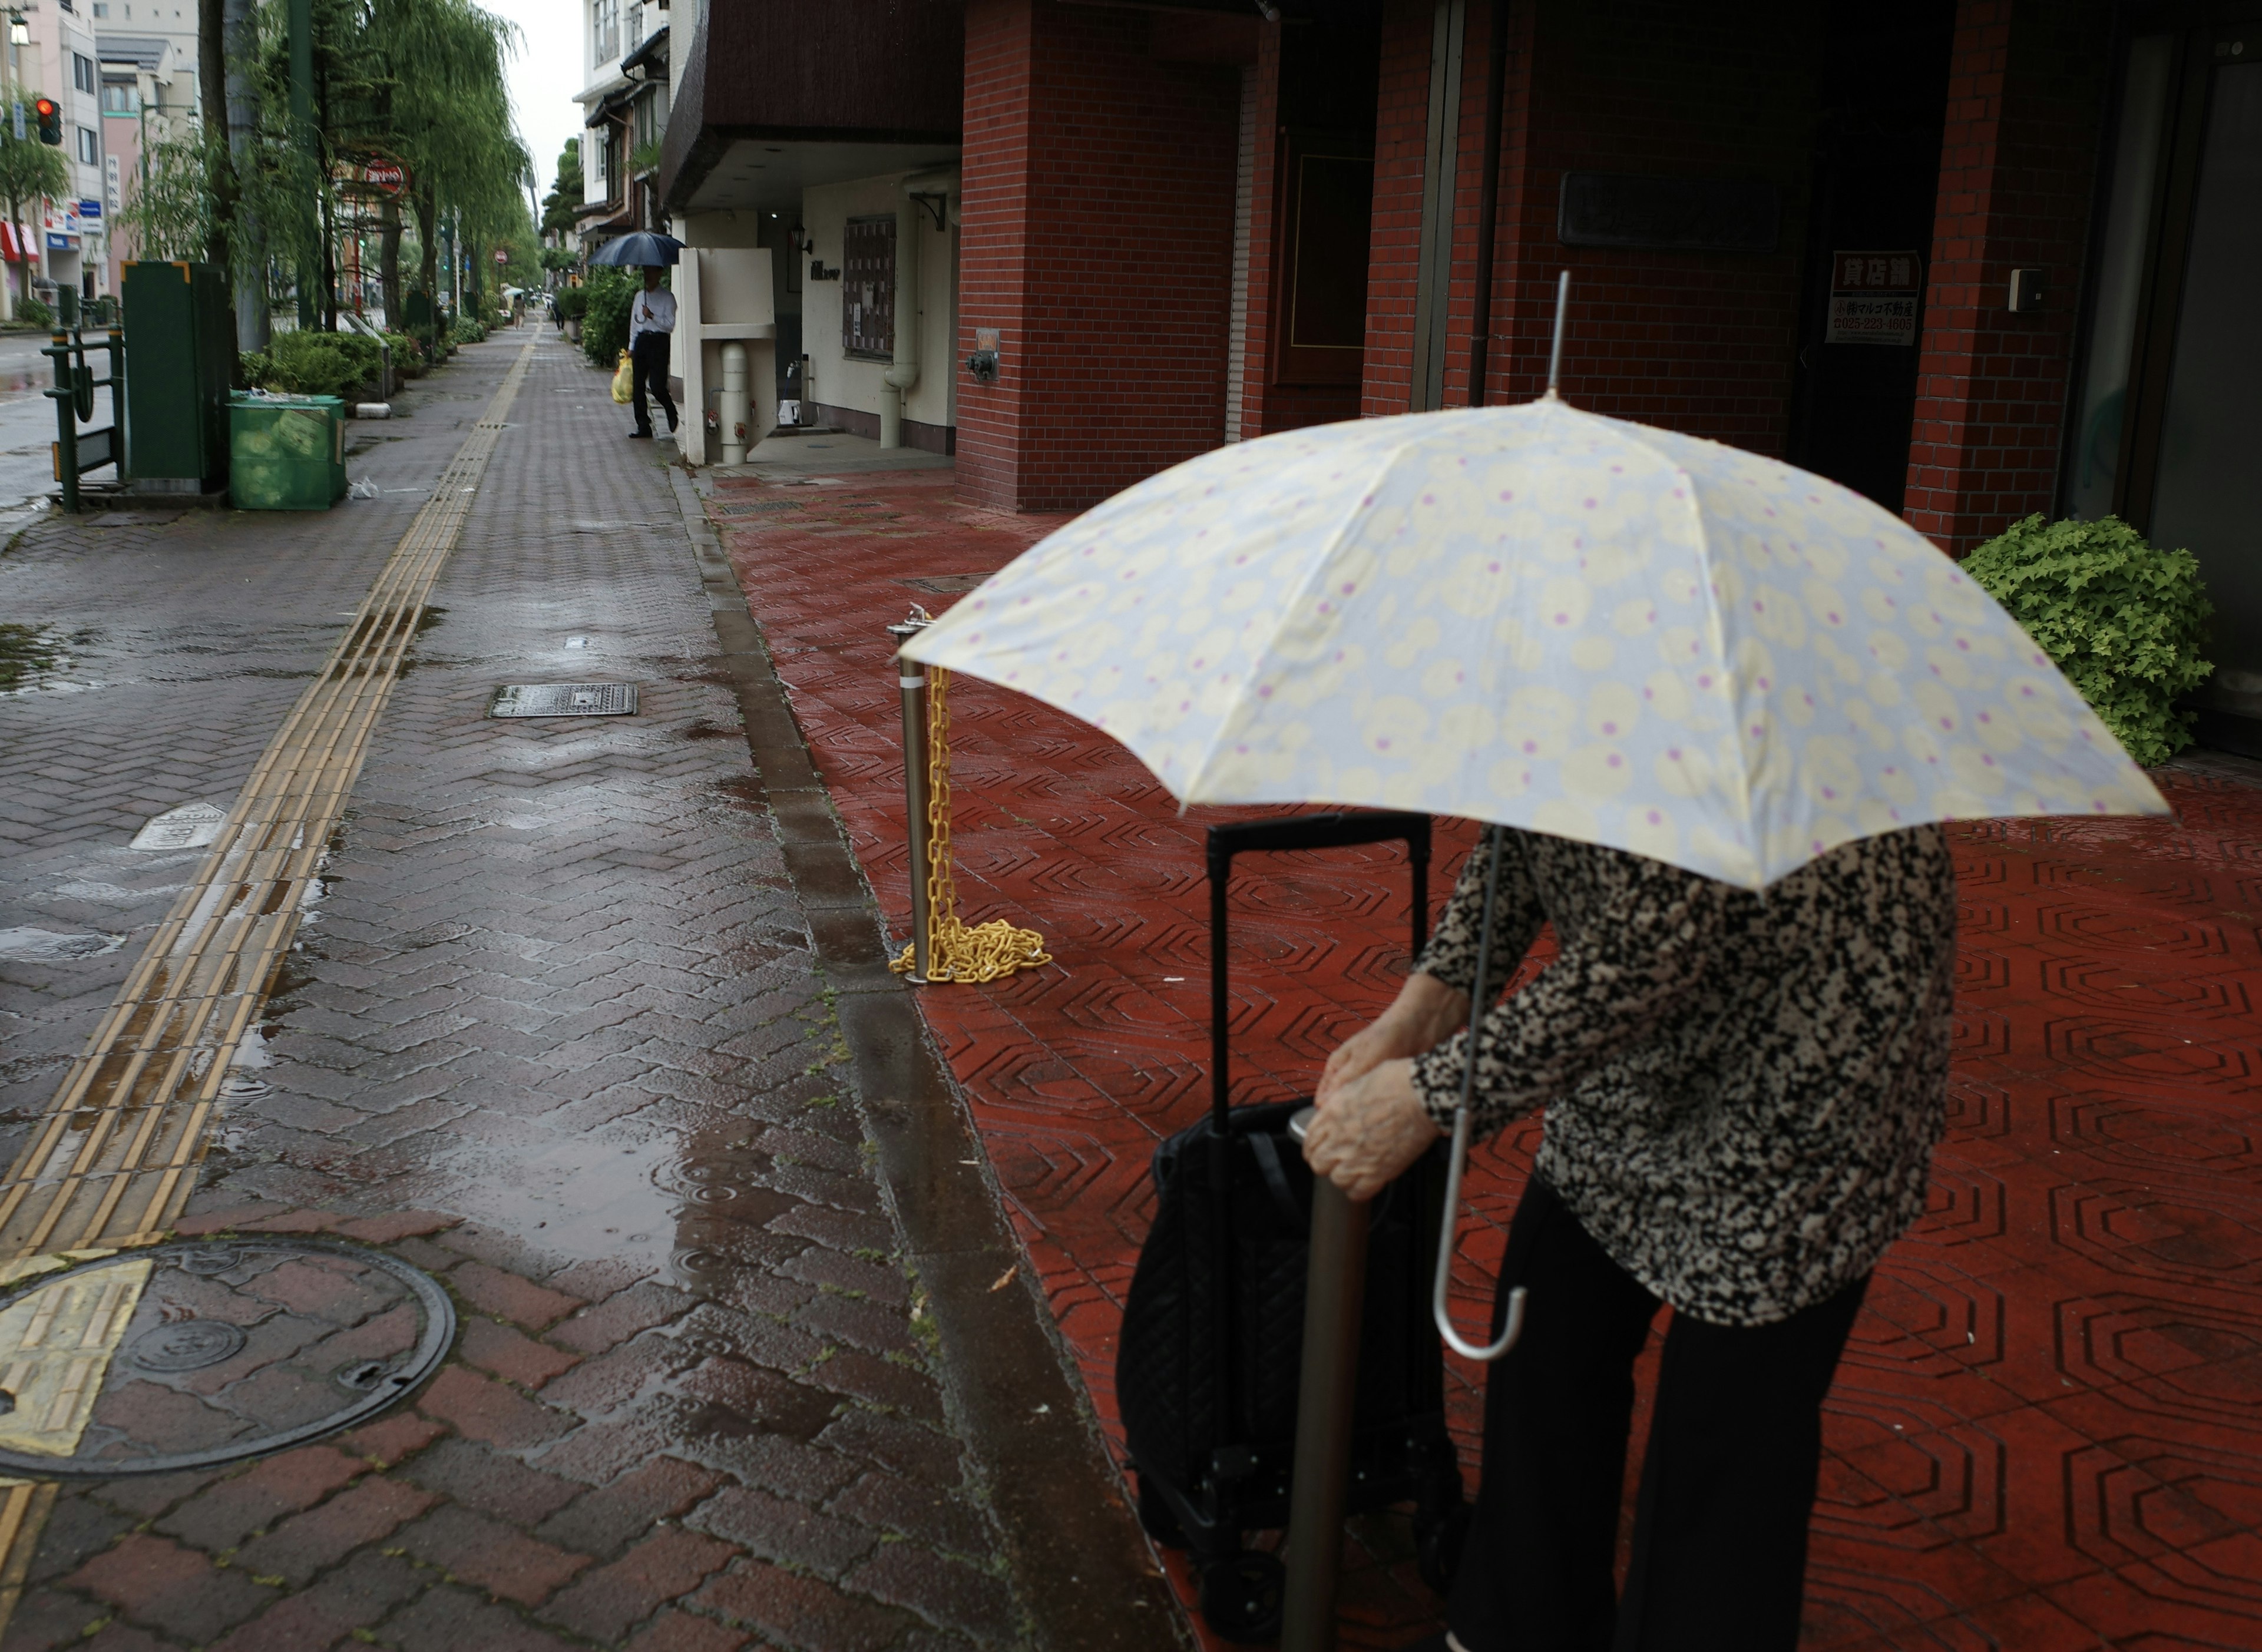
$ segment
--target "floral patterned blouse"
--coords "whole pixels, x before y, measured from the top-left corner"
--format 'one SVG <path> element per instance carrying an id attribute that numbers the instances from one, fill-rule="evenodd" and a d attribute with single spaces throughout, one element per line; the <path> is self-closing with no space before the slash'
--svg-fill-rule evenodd
<path id="1" fill-rule="evenodd" d="M 1545 1132 L 1536 1166 L 1615 1261 L 1678 1311 L 1725 1325 L 1767 1325 L 1828 1296 L 1865 1273 L 1924 1210 L 1931 1149 L 1943 1130 L 1956 922 L 1954 871 L 1941 829 L 1927 826 L 1850 842 L 1757 894 L 1631 854 L 1531 832 L 1505 833 L 1488 981 L 1506 981 L 1543 926 L 1553 923 L 1560 954 L 1530 983 L 1493 1007 L 1480 1025 L 1472 1125 L 1480 1137 L 1543 1105 Z M 1480 840 L 1417 968 L 1466 993 L 1472 986 L 1488 848 Z M 1416 1087 L 1432 1117 L 1449 1128 L 1460 1095 L 1466 1031 L 1416 1060 Z"/>

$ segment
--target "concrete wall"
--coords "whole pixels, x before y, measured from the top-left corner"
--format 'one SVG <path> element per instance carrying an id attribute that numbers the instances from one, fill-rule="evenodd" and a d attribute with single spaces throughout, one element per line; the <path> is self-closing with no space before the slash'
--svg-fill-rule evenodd
<path id="1" fill-rule="evenodd" d="M 675 221 L 675 233 L 688 244 L 674 280 L 680 309 L 674 361 L 681 380 L 685 423 L 679 433 L 680 450 L 694 463 L 720 463 L 723 431 L 708 429 L 708 418 L 718 413 L 722 378 L 722 352 L 731 330 L 739 326 L 774 334 L 771 255 L 753 246 L 756 220 L 753 214 L 715 213 Z M 747 351 L 749 398 L 746 446 L 760 441 L 775 422 L 774 336 L 740 338 Z M 702 336 L 721 328 L 727 336 Z"/>
<path id="2" fill-rule="evenodd" d="M 809 402 L 848 416 L 838 420 L 863 435 L 875 435 L 883 399 L 895 394 L 881 382 L 888 363 L 846 357 L 841 347 L 845 279 L 810 283 L 806 277 L 806 259 L 821 258 L 827 268 L 841 268 L 845 224 L 849 218 L 895 213 L 904 198 L 900 186 L 906 174 L 898 173 L 805 190 L 803 216 L 810 250 L 804 257 L 801 298 L 803 350 L 810 359 Z M 918 214 L 920 380 L 904 399 L 905 445 L 940 448 L 955 419 L 955 364 L 957 311 L 957 227 L 948 222 L 938 231 L 928 212 Z"/>

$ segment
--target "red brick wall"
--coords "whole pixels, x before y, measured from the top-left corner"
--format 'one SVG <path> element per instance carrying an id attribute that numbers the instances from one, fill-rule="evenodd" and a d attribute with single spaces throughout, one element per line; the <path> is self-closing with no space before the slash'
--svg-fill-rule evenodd
<path id="1" fill-rule="evenodd" d="M 960 382 L 957 484 L 962 495 L 982 504 L 1023 510 L 1079 509 L 1222 440 L 1239 77 L 1233 65 L 1159 61 L 1149 52 L 1150 21 L 1144 11 L 1053 4 L 1045 0 L 972 0 L 968 7 L 960 356 L 971 349 L 976 328 L 999 327 L 1005 370 L 995 387 Z"/>
<path id="2" fill-rule="evenodd" d="M 1361 412 L 1365 417 L 1386 416 L 1408 411 L 1413 379 L 1414 332 L 1424 176 L 1433 0 L 1388 0 L 1383 14 L 1377 116 L 1375 192 L 1368 281 L 1367 319 Z M 1480 46 L 1475 68 L 1476 124 L 1481 125 L 1482 65 Z M 1473 19 L 1473 32 L 1482 37 L 1482 19 Z"/>
<path id="3" fill-rule="evenodd" d="M 1813 121 L 1819 11 L 1789 0 L 1761 7 L 1648 0 L 1538 0 L 1512 6 L 1487 401 L 1524 400 L 1544 388 L 1557 271 L 1574 270 L 1573 328 L 1562 388 L 1567 397 L 1596 411 L 1781 453 L 1787 432 Z M 1405 410 L 1410 383 L 1430 7 L 1422 0 L 1396 0 L 1387 18 L 1365 410 L 1372 415 Z M 1561 176 L 1571 169 L 1765 178 L 1777 185 L 1784 208 L 1777 250 L 1761 255 L 1636 251 L 1560 246 L 1556 227 Z M 1471 4 L 1464 62 L 1444 404 L 1466 406 L 1489 4 Z"/>
<path id="4" fill-rule="evenodd" d="M 1905 517 L 1958 557 L 2026 514 L 2052 510 L 2102 107 L 2109 15 L 2095 0 L 1963 0 L 1958 10 Z M 2034 316 L 2013 315 L 2006 306 L 2010 269 L 2043 268 L 2049 290 L 2046 310 Z"/>

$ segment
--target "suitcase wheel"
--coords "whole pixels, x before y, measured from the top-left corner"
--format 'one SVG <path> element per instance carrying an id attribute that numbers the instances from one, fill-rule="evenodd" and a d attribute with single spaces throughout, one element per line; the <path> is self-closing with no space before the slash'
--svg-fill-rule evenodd
<path id="1" fill-rule="evenodd" d="M 1440 1597 L 1450 1595 L 1473 1517 L 1473 1510 L 1468 1504 L 1456 1504 L 1437 1520 L 1416 1522 L 1417 1568 L 1424 1582 Z"/>
<path id="2" fill-rule="evenodd" d="M 1188 1547 L 1186 1536 L 1173 1509 L 1154 1483 L 1144 1474 L 1135 1474 L 1136 1487 L 1136 1514 L 1142 1529 L 1156 1544 L 1171 1550 L 1183 1550 Z"/>
<path id="3" fill-rule="evenodd" d="M 1281 1625 L 1286 1568 L 1273 1555 L 1255 1551 L 1243 1551 L 1204 1566 L 1199 1578 L 1199 1605 L 1206 1623 L 1222 1638 L 1235 1642 L 1263 1642 L 1277 1639 Z"/>

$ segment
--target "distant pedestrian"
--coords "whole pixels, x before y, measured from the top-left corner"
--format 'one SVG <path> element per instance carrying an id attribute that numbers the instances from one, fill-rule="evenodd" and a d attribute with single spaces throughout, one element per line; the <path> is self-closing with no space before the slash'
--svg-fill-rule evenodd
<path id="1" fill-rule="evenodd" d="M 1494 1325 L 1516 1286 L 1528 1289 L 1523 1338 L 1488 1375 L 1481 1490 L 1450 1605 L 1446 1652 L 1792 1652 L 1798 1641 L 1807 1533 L 1820 1459 L 1820 1408 L 1876 1262 L 1924 1209 L 1931 1149 L 1944 1128 L 1956 923 L 1955 873 L 1941 829 L 1930 825 L 1848 842 L 1757 894 L 1619 851 L 1534 833 L 1507 833 L 1487 981 L 1507 980 L 1545 923 L 1553 924 L 1559 957 L 1484 1016 L 1476 1051 L 1472 1131 L 1488 1135 L 1535 1106 L 1545 1107 L 1544 1140 L 1506 1239 Z M 1459 1102 L 1488 853 L 1479 849 L 1398 1002 L 1330 1057 L 1306 1151 L 1315 1167 L 1360 1200 L 1373 1196 L 1448 1129 Z M 1622 1600 L 1612 1580 L 1637 1361 L 1660 1304 L 1675 1309 L 1663 1351 Z"/>
<path id="2" fill-rule="evenodd" d="M 670 341 L 678 313 L 674 294 L 660 286 L 662 269 L 658 266 L 645 267 L 644 285 L 631 304 L 629 342 L 632 366 L 632 399 L 637 423 L 631 439 L 651 439 L 654 434 L 645 400 L 648 389 L 664 412 L 671 435 L 679 427 L 678 410 L 669 393 Z"/>

